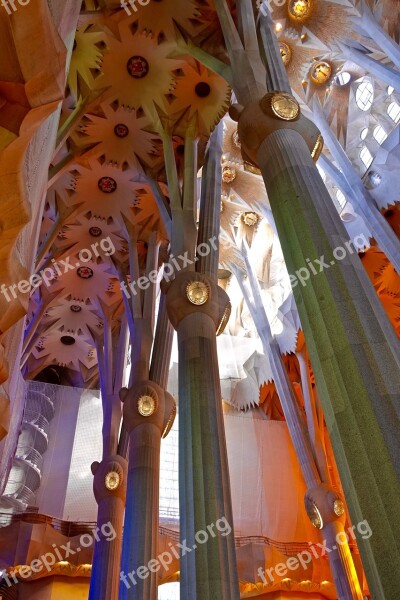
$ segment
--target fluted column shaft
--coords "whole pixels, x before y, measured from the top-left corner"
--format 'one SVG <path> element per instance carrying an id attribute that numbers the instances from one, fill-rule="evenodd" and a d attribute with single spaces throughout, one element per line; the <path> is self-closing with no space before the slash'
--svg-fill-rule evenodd
<path id="1" fill-rule="evenodd" d="M 125 459 L 119 456 L 112 456 L 105 459 L 100 463 L 93 463 L 92 468 L 94 475 L 94 491 L 98 506 L 97 529 L 98 533 L 95 544 L 89 594 L 89 600 L 117 600 L 120 580 L 119 576 L 122 544 L 124 512 L 125 508 L 127 464 Z M 109 473 L 117 474 L 120 480 L 114 489 L 107 489 L 106 478 Z M 113 540 L 110 533 L 114 535 Z"/>
<path id="2" fill-rule="evenodd" d="M 266 81 L 267 89 L 271 91 L 277 90 L 291 93 L 291 89 L 285 66 L 282 59 L 280 52 L 279 44 L 274 31 L 274 25 L 269 11 L 262 6 L 259 13 L 257 32 L 259 42 L 259 46 L 261 54 L 266 71 Z"/>
<path id="3" fill-rule="evenodd" d="M 115 600 L 118 598 L 119 582 L 119 576 L 122 542 L 122 535 L 125 504 L 123 500 L 118 498 L 110 498 L 99 504 L 98 510 L 97 527 L 101 530 L 103 526 L 111 523 L 116 535 L 114 541 L 108 541 L 103 536 L 95 545 L 94 551 L 89 600 Z"/>
<path id="4" fill-rule="evenodd" d="M 150 380 L 155 382 L 163 389 L 167 388 L 173 340 L 174 332 L 173 328 L 169 320 L 166 308 L 166 295 L 162 293 L 160 301 L 153 351 L 150 370 Z"/>
<path id="5" fill-rule="evenodd" d="M 400 456 L 398 438 L 398 427 L 400 399 L 400 361 L 399 342 L 356 254 L 349 251 L 344 259 L 330 261 L 337 247 L 346 247 L 347 235 L 301 135 L 292 129 L 279 129 L 270 134 L 260 145 L 257 156 L 264 178 L 288 269 L 293 274 L 309 261 L 328 261 L 323 272 L 312 275 L 306 285 L 294 286 L 295 298 L 304 330 L 328 427 L 353 523 L 367 519 L 374 533 L 371 538 L 359 544 L 372 593 L 387 600 L 396 600 L 400 586 L 400 574 L 397 568 L 399 553 L 400 494 L 395 469 L 400 473 Z"/>
<path id="6" fill-rule="evenodd" d="M 302 473 L 308 490 L 318 489 L 317 496 L 322 498 L 322 505 L 326 504 L 325 497 L 333 494 L 322 485 L 321 476 L 318 470 L 305 420 L 301 415 L 299 405 L 282 359 L 277 341 L 273 338 L 267 315 L 263 307 L 258 285 L 247 256 L 244 258 L 253 295 L 252 303 L 246 290 L 238 277 L 239 283 L 263 344 L 264 353 L 268 356 L 271 368 L 272 376 L 279 396 L 291 439 L 297 455 Z M 331 551 L 328 556 L 339 600 L 362 600 L 362 595 L 350 551 L 339 553 L 334 542 L 330 545 Z M 337 515 L 328 507 L 327 513 L 329 521 L 323 520 L 321 531 L 322 540 L 326 539 L 326 530 L 331 531 L 331 521 L 337 520 Z M 347 581 L 348 572 L 352 572 L 352 581 Z M 341 560 L 345 561 L 342 565 Z"/>
<path id="7" fill-rule="evenodd" d="M 353 559 L 347 539 L 344 524 L 340 520 L 335 520 L 325 525 L 322 530 L 324 539 L 326 542 L 326 547 L 330 549 L 328 556 L 333 577 L 339 598 L 359 599 L 362 600 L 364 597 L 362 593 L 355 568 Z"/>
<path id="8" fill-rule="evenodd" d="M 299 363 L 302 389 L 307 419 L 308 431 L 314 452 L 316 463 L 323 482 L 328 483 L 329 479 L 327 461 L 321 433 L 317 420 L 317 416 L 310 382 L 309 369 L 306 358 L 306 351 L 304 347 L 301 351 L 295 353 Z"/>
<path id="9" fill-rule="evenodd" d="M 215 324 L 207 314 L 199 312 L 186 316 L 178 326 L 179 372 L 179 410 L 180 428 L 179 451 L 180 458 L 179 467 L 181 529 L 181 541 L 186 540 L 188 546 L 197 549 L 181 558 L 181 600 L 239 600 L 239 589 L 237 576 L 229 477 L 222 409 L 222 404 L 216 344 Z M 232 531 L 227 537 L 219 534 L 214 537 L 210 536 L 206 544 L 198 545 L 195 534 L 215 525 L 221 519 L 225 519 Z"/>
<path id="10" fill-rule="evenodd" d="M 128 480 L 123 547 L 121 567 L 127 578 L 127 583 L 121 580 L 119 600 L 157 600 L 157 572 L 148 571 L 147 567 L 150 561 L 157 558 L 159 498 L 159 474 L 161 435 L 160 430 L 153 424 L 144 423 L 133 430 L 130 435 L 129 444 L 129 457 Z M 140 577 L 140 567 L 146 568 Z"/>
<path id="11" fill-rule="evenodd" d="M 124 421 L 129 437 L 129 456 L 127 486 L 127 495 L 123 536 L 123 544 L 121 566 L 121 579 L 119 600 L 157 600 L 157 592 L 158 586 L 157 573 L 160 569 L 160 565 L 156 566 L 158 554 L 160 454 L 161 437 L 167 435 L 175 415 L 175 402 L 173 397 L 152 381 L 137 381 L 130 389 L 123 388 L 119 394 L 124 404 Z"/>
<path id="12" fill-rule="evenodd" d="M 201 244 L 207 245 L 209 252 L 198 256 L 198 262 L 196 266 L 197 271 L 206 274 L 216 281 L 218 272 L 218 238 L 220 223 L 221 191 L 222 180 L 221 163 L 223 136 L 223 122 L 221 121 L 212 134 L 209 141 L 203 168 L 200 211 L 200 219 L 198 237 L 198 250 Z"/>

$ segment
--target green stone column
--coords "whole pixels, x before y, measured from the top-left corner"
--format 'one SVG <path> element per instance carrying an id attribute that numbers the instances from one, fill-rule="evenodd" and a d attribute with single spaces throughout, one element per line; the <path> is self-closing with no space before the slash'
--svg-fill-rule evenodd
<path id="1" fill-rule="evenodd" d="M 237 106 L 231 113 L 239 119 L 239 134 L 244 155 L 261 168 L 288 270 L 292 277 L 295 298 L 305 335 L 328 428 L 353 524 L 366 520 L 373 532 L 369 539 L 359 539 L 359 546 L 373 599 L 398 600 L 400 586 L 399 552 L 400 536 L 400 489 L 398 477 L 399 467 L 400 345 L 394 331 L 336 212 L 332 201 L 310 155 L 317 137 L 316 128 L 296 111 L 293 99 L 281 93 L 277 105 L 275 92 L 244 107 Z M 273 109 L 290 118 L 278 117 Z M 304 277 L 301 281 L 296 271 Z"/>
<path id="2" fill-rule="evenodd" d="M 167 291 L 167 307 L 171 322 L 177 331 L 179 358 L 179 473 L 180 499 L 180 529 L 181 543 L 190 550 L 181 552 L 181 600 L 239 600 L 239 586 L 237 574 L 230 488 L 216 342 L 216 332 L 229 301 L 224 291 L 220 288 L 206 275 L 192 272 L 180 272 Z"/>

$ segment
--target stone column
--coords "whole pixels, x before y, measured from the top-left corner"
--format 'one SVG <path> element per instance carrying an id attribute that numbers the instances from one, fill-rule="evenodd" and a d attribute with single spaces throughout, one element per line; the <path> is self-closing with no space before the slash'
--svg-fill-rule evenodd
<path id="1" fill-rule="evenodd" d="M 306 509 L 313 525 L 321 531 L 321 541 L 327 540 L 330 550 L 328 556 L 339 600 L 362 600 L 362 593 L 355 570 L 353 561 L 346 539 L 342 544 L 348 546 L 339 552 L 335 538 L 334 531 L 340 531 L 345 519 L 343 501 L 322 480 L 313 451 L 313 448 L 305 420 L 301 413 L 297 399 L 282 359 L 277 341 L 272 334 L 266 312 L 263 306 L 259 286 L 246 253 L 243 255 L 252 292 L 252 299 L 236 271 L 238 281 L 262 342 L 265 355 L 268 357 L 272 375 L 281 403 L 288 429 L 300 466 L 307 489 L 305 500 Z M 316 490 L 324 490 L 324 494 L 317 493 L 322 507 L 327 507 L 325 512 L 329 519 L 326 518 L 317 523 L 313 518 L 313 513 L 309 511 L 308 497 Z M 343 511 L 334 513 L 334 507 L 340 503 Z M 333 493 L 335 500 L 328 502 Z M 324 456 L 324 466 L 326 470 L 326 460 Z M 351 581 L 348 574 L 352 574 Z"/>
<path id="2" fill-rule="evenodd" d="M 340 187 L 341 178 L 344 178 L 348 184 L 351 199 L 355 209 L 368 225 L 380 248 L 392 263 L 397 272 L 400 272 L 400 242 L 394 231 L 381 213 L 376 204 L 374 199 L 364 185 L 354 168 L 345 151 L 337 139 L 327 121 L 319 102 L 315 101 L 313 105 L 313 120 L 321 132 L 325 142 L 342 173 L 338 172 L 331 168 L 329 171 L 329 175 L 338 179 L 337 183 Z M 327 166 L 326 160 L 324 163 Z"/>
<path id="3" fill-rule="evenodd" d="M 136 382 L 129 390 L 123 387 L 119 396 L 124 403 L 124 423 L 129 436 L 129 459 L 127 493 L 124 527 L 119 600 L 157 600 L 158 594 L 157 572 L 161 568 L 155 564 L 158 554 L 160 450 L 161 438 L 169 432 L 175 415 L 175 402 L 172 396 L 152 381 Z"/>
<path id="4" fill-rule="evenodd" d="M 180 435 L 179 448 L 180 458 L 179 471 L 180 491 L 181 541 L 191 549 L 181 559 L 181 598 L 185 600 L 239 600 L 239 588 L 237 574 L 228 466 L 223 422 L 222 405 L 216 343 L 216 331 L 220 325 L 229 300 L 225 292 L 204 274 L 182 271 L 170 285 L 167 292 L 167 309 L 171 322 L 178 334 L 179 365 L 179 405 Z"/>
<path id="5" fill-rule="evenodd" d="M 163 389 L 167 388 L 168 381 L 174 330 L 168 318 L 166 307 L 166 295 L 162 293 L 160 301 L 156 330 L 150 369 L 150 374 L 149 378 L 156 383 Z"/>
<path id="6" fill-rule="evenodd" d="M 376 19 L 374 15 L 366 3 L 362 1 L 359 7 L 361 18 L 355 17 L 354 20 L 355 25 L 365 31 L 369 36 L 380 48 L 394 64 L 396 67 L 400 69 L 400 47 L 381 26 Z"/>
<path id="7" fill-rule="evenodd" d="M 364 53 L 360 50 L 343 43 L 339 42 L 337 43 L 345 58 L 353 62 L 363 68 L 369 74 L 384 82 L 388 85 L 393 87 L 396 91 L 400 91 L 400 72 L 376 60 Z"/>
<path id="8" fill-rule="evenodd" d="M 244 154 L 262 170 L 288 270 L 294 276 L 299 269 L 306 269 L 308 278 L 303 286 L 294 279 L 294 292 L 312 363 L 352 520 L 355 525 L 366 519 L 373 531 L 371 538 L 360 542 L 360 549 L 372 594 L 378 598 L 396 600 L 400 586 L 400 574 L 396 566 L 399 560 L 400 496 L 399 492 L 400 452 L 398 436 L 400 396 L 400 352 L 399 341 L 356 253 L 349 242 L 343 225 L 311 157 L 318 133 L 313 125 L 302 116 L 294 98 L 286 94 L 268 93 L 260 100 L 232 110 L 232 115 L 240 120 L 238 129 Z"/>
<path id="9" fill-rule="evenodd" d="M 336 588 L 339 599 L 353 599 L 362 600 L 363 598 L 353 560 L 348 543 L 349 536 L 345 531 L 345 524 L 346 520 L 344 504 L 339 495 L 326 484 L 321 484 L 315 488 L 307 490 L 305 497 L 305 504 L 308 515 L 314 527 L 321 530 Z"/>
<path id="10" fill-rule="evenodd" d="M 122 541 L 123 522 L 125 506 L 127 478 L 127 461 L 120 456 L 114 455 L 104 460 L 100 463 L 96 462 L 92 464 L 92 472 L 94 476 L 94 493 L 98 506 L 97 530 L 98 534 L 94 549 L 93 563 L 89 594 L 89 600 L 118 600 L 119 576 Z M 112 527 L 115 534 L 114 539 L 108 541 L 102 533 L 103 525 L 107 532 L 107 537 L 111 537 Z"/>

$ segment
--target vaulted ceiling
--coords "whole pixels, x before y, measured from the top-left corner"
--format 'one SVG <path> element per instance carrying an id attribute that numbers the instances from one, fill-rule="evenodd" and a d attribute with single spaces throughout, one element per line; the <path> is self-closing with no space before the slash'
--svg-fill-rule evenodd
<path id="1" fill-rule="evenodd" d="M 209 134 L 223 117 L 225 126 L 221 220 L 220 282 L 230 294 L 234 307 L 228 330 L 231 335 L 254 336 L 254 328 L 234 279 L 230 275 L 232 265 L 244 268 L 237 246 L 246 239 L 271 317 L 285 324 L 280 347 L 285 354 L 295 350 L 299 326 L 292 317 L 290 285 L 261 177 L 244 169 L 235 125 L 226 115 L 232 93 L 227 83 L 188 54 L 188 40 L 226 61 L 220 28 L 212 0 L 152 0 L 145 6 L 121 8 L 116 0 L 84 0 L 73 50 L 56 149 L 50 168 L 49 185 L 41 227 L 36 273 L 50 268 L 48 285 L 43 284 L 31 295 L 24 360 L 25 376 L 34 379 L 46 366 L 59 365 L 71 383 L 92 387 L 98 384 L 97 361 L 93 334 L 103 328 L 106 311 L 112 317 L 114 330 L 120 326 L 123 305 L 117 272 L 126 268 L 129 258 L 127 237 L 135 235 L 140 261 L 144 264 L 150 237 L 156 235 L 166 251 L 169 240 L 168 224 L 169 197 L 164 164 L 162 131 L 171 133 L 179 175 L 183 172 L 183 138 L 188 127 L 194 125 L 200 138 L 199 170 Z M 305 110 L 315 95 L 320 99 L 330 123 L 361 175 L 365 170 L 359 159 L 360 129 L 376 126 L 390 101 L 385 83 L 374 80 L 375 100 L 370 112 L 360 111 L 355 102 L 355 89 L 367 72 L 343 56 L 340 43 L 356 44 L 378 61 L 388 62 L 377 46 L 354 22 L 361 5 L 345 0 L 313 0 L 310 16 L 297 20 L 289 16 L 287 2 L 271 2 L 271 10 L 293 91 Z M 400 328 L 400 279 L 376 246 L 363 254 L 363 261 L 396 327 Z M 399 37 L 399 2 L 393 0 L 369 4 L 393 38 Z M 396 228 L 400 220 L 398 203 L 388 217 Z M 336 75 L 347 72 L 351 78 L 342 86 Z M 334 198 L 336 191 L 331 182 L 326 182 Z"/>

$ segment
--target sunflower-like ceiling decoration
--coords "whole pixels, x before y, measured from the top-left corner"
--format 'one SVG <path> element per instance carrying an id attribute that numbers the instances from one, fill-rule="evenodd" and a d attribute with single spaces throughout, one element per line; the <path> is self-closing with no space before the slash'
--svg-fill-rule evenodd
<path id="1" fill-rule="evenodd" d="M 150 122 L 144 113 L 143 109 L 136 109 L 120 106 L 118 102 L 112 103 L 102 103 L 101 108 L 102 115 L 86 114 L 85 118 L 79 127 L 79 131 L 75 132 L 72 137 L 78 148 L 96 144 L 93 154 L 105 157 L 106 162 L 113 162 L 121 166 L 125 164 L 134 169 L 141 170 L 141 165 L 154 167 L 157 163 L 162 164 L 162 153 L 161 142 L 155 134 L 149 132 Z"/>
<path id="2" fill-rule="evenodd" d="M 182 68 L 174 71 L 175 79 L 175 90 L 171 93 L 165 94 L 164 101 L 164 111 L 169 115 L 185 111 L 185 118 L 175 130 L 176 134 L 184 136 L 187 125 L 193 115 L 197 115 L 199 133 L 204 136 L 208 136 L 228 110 L 230 104 L 231 90 L 225 81 L 218 75 L 207 69 L 195 60 L 189 60 Z"/>
<path id="3" fill-rule="evenodd" d="M 238 200 L 247 205 L 250 209 L 262 200 L 269 208 L 269 202 L 262 178 L 246 171 L 243 167 L 229 161 L 225 161 L 222 166 L 223 172 L 223 179 L 222 192 L 224 196 L 229 197 L 237 202 Z M 231 177 L 228 173 L 232 173 Z"/>
<path id="4" fill-rule="evenodd" d="M 151 106 L 152 102 L 163 105 L 165 95 L 174 92 L 176 80 L 172 71 L 184 67 L 184 60 L 177 58 L 169 58 L 175 47 L 174 42 L 154 40 L 150 34 L 138 33 L 130 27 L 130 23 L 126 19 L 119 24 L 120 40 L 112 36 L 107 37 L 107 51 L 104 55 L 103 64 L 103 75 L 96 80 L 94 89 L 112 88 L 111 100 L 117 99 L 123 106 L 138 109 L 142 106 Z M 110 92 L 105 92 L 106 96 L 110 99 Z"/>
<path id="5" fill-rule="evenodd" d="M 237 124 L 227 116 L 224 120 L 224 142 L 223 151 L 224 149 L 222 160 L 225 161 L 229 161 L 236 165 L 243 165 L 243 159 L 241 153 L 241 144 L 237 129 Z"/>
<path id="6" fill-rule="evenodd" d="M 95 87 L 95 82 L 101 72 L 103 53 L 105 46 L 104 38 L 106 34 L 102 31 L 97 31 L 92 25 L 88 25 L 77 30 L 75 40 L 68 77 L 68 83 L 70 91 L 75 100 L 78 100 L 81 95 L 85 96 L 89 91 Z"/>
<path id="7" fill-rule="evenodd" d="M 91 330 L 103 330 L 104 324 L 96 312 L 98 308 L 92 299 L 83 300 L 74 298 L 71 294 L 66 297 L 56 300 L 47 310 L 42 321 L 51 321 L 56 329 L 60 324 L 64 325 L 66 331 L 70 332 L 74 335 L 83 335 L 89 338 L 91 335 Z"/>
<path id="8" fill-rule="evenodd" d="M 234 241 L 235 232 L 234 227 L 237 221 L 241 214 L 245 212 L 247 207 L 243 203 L 237 202 L 231 199 L 227 196 L 221 196 L 221 213 L 220 217 L 221 229 Z"/>
<path id="9" fill-rule="evenodd" d="M 75 253 L 82 249 L 89 249 L 100 240 L 106 239 L 110 239 L 114 248 L 117 252 L 121 252 L 123 241 L 119 234 L 120 230 L 120 226 L 111 219 L 93 217 L 90 210 L 86 213 L 82 214 L 73 221 L 64 225 L 58 234 L 54 244 L 54 254 L 58 255 L 67 251 Z M 99 242 L 96 246 L 99 247 Z"/>
<path id="10" fill-rule="evenodd" d="M 201 17 L 198 3 L 194 0 L 164 0 L 158 3 L 157 10 L 157 18 L 155 18 L 154 12 L 139 7 L 136 16 L 138 23 L 138 28 L 139 32 L 151 33 L 154 38 L 162 36 L 169 39 L 174 39 L 176 34 L 176 26 L 182 27 L 189 35 L 193 36 L 197 35 L 205 29 L 207 24 Z"/>
<path id="11" fill-rule="evenodd" d="M 134 181 L 136 174 L 129 169 L 125 170 L 111 163 L 104 163 L 99 160 L 91 159 L 87 166 L 77 165 L 76 170 L 78 174 L 76 182 L 76 192 L 70 200 L 70 204 L 76 204 L 81 201 L 85 202 L 87 198 L 91 199 L 91 209 L 93 217 L 106 218 L 112 217 L 118 222 L 120 213 L 131 219 L 142 211 L 149 212 L 149 208 L 139 201 L 139 194 L 147 192 L 146 187 Z M 82 213 L 87 212 L 87 207 L 83 206 Z M 153 213 L 154 219 L 158 216 Z M 154 209 L 154 205 L 150 208 Z"/>
<path id="12" fill-rule="evenodd" d="M 392 264 L 388 264 L 377 278 L 375 282 L 379 293 L 383 292 L 395 295 L 400 298 L 400 277 L 395 270 Z"/>
<path id="13" fill-rule="evenodd" d="M 314 36 L 309 34 L 300 35 L 295 29 L 288 27 L 277 33 L 282 58 L 283 58 L 291 86 L 294 91 L 302 101 L 304 98 L 304 87 L 301 82 L 310 83 L 309 75 L 310 67 L 317 57 L 325 56 L 329 48 Z"/>
<path id="14" fill-rule="evenodd" d="M 57 329 L 53 329 L 45 335 L 39 337 L 36 344 L 32 350 L 32 354 L 35 359 L 40 360 L 42 364 L 42 368 L 49 365 L 56 364 L 76 371 L 80 371 L 81 363 L 88 369 L 94 367 L 97 363 L 96 351 L 90 338 L 84 336 L 73 334 L 62 325 Z"/>

